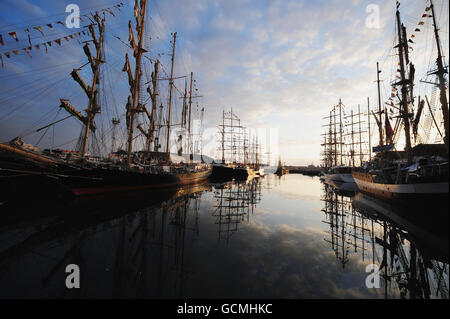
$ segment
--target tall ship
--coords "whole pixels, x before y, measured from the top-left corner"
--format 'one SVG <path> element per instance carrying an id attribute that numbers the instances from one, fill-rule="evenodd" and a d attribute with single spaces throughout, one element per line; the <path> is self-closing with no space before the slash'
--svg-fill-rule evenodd
<path id="1" fill-rule="evenodd" d="M 328 117 L 324 118 L 330 122 L 325 125 L 327 129 L 323 136 L 324 140 L 322 144 L 323 148 L 322 159 L 324 170 L 324 177 L 326 181 L 331 181 L 337 183 L 347 183 L 354 184 L 354 179 L 351 172 L 356 168 L 362 166 L 365 154 L 363 148 L 362 129 L 361 125 L 365 122 L 361 118 L 362 114 L 358 105 L 358 112 L 354 113 L 352 109 L 348 116 L 345 112 L 345 107 L 340 98 L 338 104 L 334 105 Z"/>
<path id="2" fill-rule="evenodd" d="M 220 163 L 213 163 L 213 179 L 245 179 L 249 176 L 264 176 L 264 168 L 261 159 L 261 148 L 258 139 L 258 134 L 249 128 L 242 125 L 241 120 L 231 108 L 230 111 L 223 110 L 222 115 L 222 122 L 218 125 L 219 141 L 219 150 L 221 157 Z"/>
<path id="3" fill-rule="evenodd" d="M 77 142 L 79 151 L 67 152 L 53 149 L 42 152 L 18 138 L 10 142 L 0 144 L 0 179 L 1 189 L 35 189 L 45 184 L 54 189 L 61 189 L 77 196 L 155 188 L 163 188 L 196 183 L 204 181 L 211 175 L 212 166 L 201 161 L 194 161 L 192 100 L 199 96 L 193 95 L 193 73 L 190 74 L 190 90 L 185 89 L 180 123 L 173 123 L 174 112 L 173 105 L 176 78 L 189 78 L 174 76 L 174 68 L 177 33 L 172 34 L 170 61 L 170 72 L 165 79 L 161 75 L 161 62 L 145 54 L 149 51 L 146 33 L 147 0 L 135 1 L 134 8 L 134 28 L 132 21 L 128 21 L 129 37 L 127 43 L 118 38 L 128 48 L 132 51 L 135 71 L 133 75 L 131 59 L 125 53 L 125 63 L 122 70 L 127 76 L 130 90 L 125 109 L 126 135 L 126 150 L 115 150 L 115 131 L 121 122 L 121 118 L 111 118 L 112 150 L 107 156 L 88 154 L 88 147 L 101 144 L 94 133 L 100 129 L 95 122 L 95 118 L 106 104 L 105 78 L 106 66 L 111 73 L 105 52 L 105 15 L 97 12 L 88 18 L 91 22 L 87 29 L 92 38 L 84 43 L 83 49 L 88 61 L 81 67 L 75 68 L 70 74 L 74 81 L 78 83 L 88 99 L 88 105 L 84 114 L 76 109 L 67 98 L 61 98 L 59 108 L 67 112 L 68 116 L 63 119 L 53 122 L 37 130 L 44 130 L 68 118 L 75 118 L 81 122 L 82 130 Z M 168 81 L 168 99 L 165 116 L 162 99 L 157 97 L 162 93 L 157 86 L 161 81 Z M 89 64 L 92 72 L 89 83 L 81 78 L 81 69 Z M 176 133 L 177 155 L 171 154 L 171 133 Z M 144 140 L 144 147 L 140 151 L 132 150 L 138 136 Z M 165 133 L 165 151 L 161 151 L 162 137 Z M 190 157 L 186 160 L 182 156 L 186 149 Z M 149 64 L 153 66 L 153 70 L 149 71 Z M 142 123 L 136 123 L 139 117 Z M 148 108 L 146 101 L 151 101 Z M 137 128 L 140 134 L 134 133 Z M 147 76 L 147 84 L 143 76 Z M 114 91 L 107 94 L 114 95 Z M 202 120 L 204 108 L 201 112 Z"/>
<path id="4" fill-rule="evenodd" d="M 353 176 L 361 192 L 385 199 L 397 199 L 411 203 L 419 202 L 425 205 L 428 200 L 441 200 L 448 203 L 449 181 L 448 160 L 449 140 L 448 142 L 449 131 L 448 102 L 447 98 L 448 86 L 446 76 L 448 68 L 444 66 L 435 9 L 431 0 L 430 6 L 426 7 L 424 17 L 432 21 L 437 55 L 436 62 L 436 69 L 428 72 L 426 76 L 435 78 L 435 82 L 421 81 L 432 84 L 434 89 L 439 91 L 440 112 L 434 112 L 427 97 L 418 97 L 416 103 L 413 91 L 415 83 L 415 68 L 409 56 L 409 44 L 414 42 L 407 37 L 407 29 L 402 23 L 398 3 L 396 13 L 396 27 L 398 43 L 394 48 L 398 57 L 398 67 L 396 79 L 392 82 L 392 94 L 384 110 L 379 102 L 378 123 L 380 134 L 380 145 L 372 149 L 377 153 L 374 159 L 367 164 L 364 170 L 353 172 Z M 417 143 L 413 147 L 413 141 L 420 142 L 418 132 L 425 108 L 426 103 L 442 142 L 434 144 Z M 404 137 L 404 150 L 396 150 L 396 142 L 402 132 Z M 438 113 L 442 113 L 443 131 L 440 124 L 436 119 Z M 391 127 L 389 119 L 396 118 L 395 126 Z M 387 107 L 391 108 L 389 113 Z"/>

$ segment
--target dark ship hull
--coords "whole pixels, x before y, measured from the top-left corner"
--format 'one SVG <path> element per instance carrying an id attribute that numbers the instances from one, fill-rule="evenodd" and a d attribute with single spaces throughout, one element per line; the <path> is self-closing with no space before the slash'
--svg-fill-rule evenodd
<path id="1" fill-rule="evenodd" d="M 226 180 L 230 180 L 235 179 L 244 180 L 248 177 L 248 173 L 245 167 L 235 167 L 219 164 L 213 164 L 212 169 L 211 179 L 215 181 Z"/>
<path id="2" fill-rule="evenodd" d="M 183 173 L 165 173 L 161 174 L 140 172 L 127 171 L 97 168 L 90 171 L 84 171 L 82 175 L 74 176 L 60 177 L 59 182 L 63 187 L 67 189 L 75 196 L 82 196 L 109 193 L 133 191 L 147 189 L 160 189 L 169 188 L 182 185 L 186 185 L 198 183 L 207 180 L 213 170 L 210 168 L 197 172 Z"/>
<path id="3" fill-rule="evenodd" d="M 8 147 L 3 144 L 0 154 L 0 202 L 13 197 L 32 198 L 64 196 L 68 195 L 80 196 L 121 192 L 151 189 L 161 189 L 197 183 L 204 181 L 211 175 L 212 168 L 206 165 L 203 169 L 196 171 L 188 171 L 183 167 L 178 168 L 166 166 L 171 172 L 162 172 L 148 173 L 141 170 L 125 170 L 99 167 L 95 168 L 84 168 L 67 165 L 63 162 L 46 157 L 13 147 Z"/>

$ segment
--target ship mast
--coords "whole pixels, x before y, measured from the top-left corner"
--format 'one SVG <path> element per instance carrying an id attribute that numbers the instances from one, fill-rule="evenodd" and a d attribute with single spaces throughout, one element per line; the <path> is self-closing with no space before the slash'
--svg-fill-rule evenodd
<path id="1" fill-rule="evenodd" d="M 403 27 L 400 20 L 400 13 L 397 6 L 396 16 L 397 20 L 397 26 L 398 36 L 399 42 L 397 46 L 398 50 L 400 66 L 401 81 L 396 83 L 396 85 L 402 85 L 401 92 L 402 95 L 400 109 L 402 114 L 400 115 L 403 119 L 405 132 L 405 143 L 406 141 L 405 149 L 408 163 L 412 162 L 411 142 L 410 133 L 410 127 L 408 105 L 408 90 L 407 85 L 412 79 L 406 79 L 405 72 L 405 50 L 407 50 L 407 44 L 406 39 L 402 35 L 402 31 Z"/>
<path id="2" fill-rule="evenodd" d="M 138 33 L 138 45 L 135 44 L 133 32 L 131 25 L 131 19 L 129 22 L 129 37 L 130 43 L 133 49 L 136 63 L 135 70 L 135 79 L 129 78 L 129 81 L 131 85 L 132 93 L 132 100 L 131 105 L 127 104 L 130 109 L 128 111 L 130 112 L 129 125 L 128 147 L 127 158 L 127 166 L 129 167 L 131 163 L 131 158 L 133 138 L 135 114 L 138 110 L 138 103 L 140 87 L 141 71 L 141 60 L 142 54 L 147 51 L 143 47 L 143 40 L 145 23 L 147 0 L 140 0 L 141 7 L 139 11 L 138 0 L 136 0 L 134 10 L 136 21 L 136 29 Z M 130 76 L 131 71 L 129 67 L 128 55 L 126 55 L 126 66 Z"/>
<path id="3" fill-rule="evenodd" d="M 92 36 L 92 42 L 94 43 L 96 50 L 96 56 L 94 59 L 90 51 L 88 41 L 87 41 L 83 48 L 85 53 L 88 58 L 93 74 L 93 78 L 91 86 L 85 84 L 78 72 L 81 68 L 72 70 L 71 74 L 72 78 L 79 84 L 89 99 L 89 103 L 86 112 L 86 116 L 84 116 L 71 105 L 67 99 L 60 99 L 60 107 L 65 109 L 70 114 L 76 117 L 85 125 L 81 149 L 81 156 L 84 157 L 86 153 L 88 141 L 88 138 L 90 130 L 95 131 L 95 126 L 93 121 L 95 114 L 99 113 L 99 108 L 97 104 L 97 97 L 98 91 L 95 85 L 99 84 L 99 70 L 100 64 L 104 62 L 102 59 L 102 50 L 103 46 L 105 25 L 104 22 L 97 13 L 93 17 L 97 23 L 99 38 L 97 38 L 94 27 L 94 24 L 89 25 L 89 29 Z"/>
<path id="4" fill-rule="evenodd" d="M 95 16 L 98 25 L 100 38 L 98 41 L 96 37 L 95 32 L 91 32 L 94 44 L 96 48 L 97 54 L 95 62 L 90 60 L 94 73 L 94 75 L 92 83 L 92 87 L 90 93 L 89 100 L 89 104 L 87 112 L 87 123 L 85 127 L 85 131 L 81 156 L 84 157 L 86 152 L 90 125 L 97 111 L 98 110 L 94 110 L 94 102 L 96 102 L 95 96 L 96 92 L 96 85 L 98 81 L 99 71 L 99 66 L 102 61 L 101 59 L 102 55 L 102 48 L 104 36 L 104 28 L 105 30 L 104 20 L 100 21 L 100 17 L 97 13 Z M 88 51 L 88 46 L 86 43 L 86 47 Z M 91 31 L 94 31 L 92 26 Z"/>
<path id="5" fill-rule="evenodd" d="M 191 131 L 191 116 L 192 96 L 192 92 L 193 76 L 193 72 L 191 72 L 190 75 L 190 83 L 189 100 L 188 105 L 189 103 L 188 118 L 188 144 L 190 156 L 190 163 L 194 162 L 193 161 L 193 149 Z"/>
<path id="6" fill-rule="evenodd" d="M 167 127 L 166 146 L 166 150 L 169 161 L 170 159 L 170 152 L 169 145 L 170 135 L 171 115 L 172 101 L 173 83 L 173 79 L 174 63 L 175 55 L 176 41 L 177 33 L 176 31 L 173 35 L 173 44 L 172 48 L 171 65 L 171 72 L 169 82 L 169 95 L 168 112 Z"/>
<path id="7" fill-rule="evenodd" d="M 151 96 L 152 104 L 152 110 L 149 118 L 150 124 L 148 135 L 148 146 L 147 144 L 148 149 L 147 149 L 149 154 L 150 154 L 151 148 L 151 143 L 153 142 L 153 138 L 155 127 L 155 117 L 157 110 L 157 105 L 158 85 L 159 61 L 158 59 L 155 63 L 154 67 L 154 71 L 152 74 L 152 84 L 153 88 L 150 92 L 150 88 L 149 87 L 149 92 Z"/>
<path id="8" fill-rule="evenodd" d="M 444 142 L 447 148 L 447 153 L 449 149 L 449 114 L 448 103 L 446 93 L 446 80 L 444 76 L 447 72 L 443 65 L 439 34 L 435 16 L 434 6 L 432 0 L 430 0 L 430 6 L 432 13 L 433 23 L 436 43 L 438 56 L 436 61 L 438 69 L 434 73 L 438 75 L 439 83 L 440 95 L 440 99 L 443 117 L 444 125 Z"/>
<path id="9" fill-rule="evenodd" d="M 376 63 L 377 67 L 377 80 L 378 100 L 378 109 L 379 121 L 377 121 L 379 128 L 379 144 L 380 146 L 384 145 L 383 137 L 382 118 L 381 102 L 380 85 L 380 78 L 379 76 L 381 72 L 381 70 L 379 70 L 379 62 Z"/>

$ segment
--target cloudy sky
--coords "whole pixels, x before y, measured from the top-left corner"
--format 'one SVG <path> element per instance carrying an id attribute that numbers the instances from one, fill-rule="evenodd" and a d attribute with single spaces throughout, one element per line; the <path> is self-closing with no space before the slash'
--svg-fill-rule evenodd
<path id="1" fill-rule="evenodd" d="M 222 110 L 232 108 L 246 126 L 264 131 L 278 132 L 278 150 L 282 160 L 290 164 L 319 164 L 324 118 L 341 97 L 348 114 L 360 104 L 363 111 L 367 111 L 367 96 L 374 107 L 376 103 L 376 62 L 379 61 L 382 71 L 382 97 L 385 101 L 391 92 L 390 84 L 395 78 L 397 64 L 395 54 L 395 1 L 391 0 L 324 0 L 312 1 L 290 0 L 159 0 L 149 2 L 146 47 L 150 50 L 146 55 L 149 59 L 160 58 L 165 70 L 170 71 L 169 57 L 171 33 L 176 31 L 178 36 L 175 69 L 175 76 L 183 76 L 193 72 L 200 97 L 195 102 L 195 110 L 205 107 L 204 127 L 214 131 L 220 121 Z M 70 98 L 72 104 L 80 110 L 85 110 L 86 99 L 69 74 L 72 69 L 82 66 L 86 61 L 81 45 L 74 40 L 64 41 L 59 48 L 55 43 L 49 50 L 31 51 L 32 59 L 23 51 L 9 59 L 2 54 L 4 68 L 0 70 L 0 140 L 5 141 L 22 134 L 25 141 L 42 147 L 59 146 L 66 148 L 74 147 L 81 126 L 74 118 L 57 125 L 46 133 L 33 133 L 35 129 L 67 115 L 58 111 L 59 98 Z M 23 29 L 30 28 L 33 45 L 77 32 L 54 23 L 66 19 L 65 7 L 71 3 L 78 4 L 83 14 L 109 7 L 121 1 L 1 0 L 0 5 L 0 30 L 4 43 L 0 48 L 0 54 L 28 46 L 27 36 Z M 121 71 L 127 49 L 123 42 L 127 41 L 127 21 L 132 18 L 133 2 L 122 0 L 125 4 L 115 17 L 107 14 L 105 80 L 104 92 L 115 92 L 104 98 L 101 117 L 108 118 L 122 116 L 128 92 L 126 77 Z M 416 95 L 431 94 L 431 88 L 417 80 L 426 78 L 426 71 L 433 68 L 435 56 L 431 19 L 421 19 L 429 0 L 403 0 L 401 4 L 401 13 L 410 37 L 421 21 L 426 22 L 415 35 L 411 58 L 417 69 Z M 445 53 L 448 62 L 448 0 L 434 0 Z M 176 80 L 176 107 L 180 106 L 179 92 L 184 91 L 184 78 Z M 54 32 L 43 26 L 44 36 L 31 28 L 53 22 Z M 104 119 L 106 135 L 104 143 L 111 143 L 111 130 Z M 7 34 L 15 30 L 19 38 L 18 43 Z M 80 72 L 87 80 L 90 75 L 87 67 Z M 168 94 L 161 92 L 161 100 Z M 373 133 L 373 144 L 377 143 Z M 146 66 L 151 69 L 149 61 Z"/>

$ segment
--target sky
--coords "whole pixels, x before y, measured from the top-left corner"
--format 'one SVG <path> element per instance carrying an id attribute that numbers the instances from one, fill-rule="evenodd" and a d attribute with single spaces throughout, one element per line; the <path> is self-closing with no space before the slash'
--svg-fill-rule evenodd
<path id="1" fill-rule="evenodd" d="M 347 115 L 361 107 L 361 111 L 367 112 L 367 97 L 372 108 L 377 106 L 376 61 L 380 62 L 382 86 L 382 100 L 386 102 L 391 92 L 390 84 L 395 78 L 397 65 L 395 53 L 395 1 L 331 0 L 306 1 L 298 0 L 149 0 L 145 45 L 147 49 L 145 64 L 147 79 L 151 70 L 150 59 L 160 58 L 166 74 L 170 69 L 171 33 L 177 32 L 174 74 L 180 78 L 175 81 L 175 114 L 179 113 L 186 78 L 181 77 L 194 73 L 196 92 L 200 97 L 194 100 L 194 118 L 204 108 L 205 154 L 218 157 L 215 141 L 223 110 L 233 109 L 244 125 L 259 131 L 262 139 L 273 142 L 270 148 L 272 162 L 279 156 L 286 164 L 296 165 L 319 164 L 326 119 L 332 107 L 341 99 Z M 77 109 L 84 110 L 87 100 L 80 88 L 70 77 L 69 73 L 87 62 L 80 43 L 64 40 L 60 47 L 54 44 L 47 52 L 31 50 L 32 59 L 23 51 L 9 59 L 2 55 L 4 67 L 0 72 L 0 141 L 7 141 L 19 135 L 28 143 L 36 144 L 41 148 L 49 147 L 74 148 L 82 125 L 72 118 L 58 124 L 48 130 L 44 136 L 34 130 L 68 115 L 58 109 L 59 98 L 68 98 Z M 79 5 L 82 15 L 109 7 L 121 1 L 0 0 L 0 32 L 5 43 L 0 48 L 0 53 L 29 46 L 24 29 L 30 28 L 33 45 L 79 31 L 54 24 L 55 32 L 44 28 L 44 37 L 31 27 L 66 19 L 65 7 L 71 3 Z M 112 129 L 109 124 L 111 117 L 123 117 L 128 91 L 126 74 L 122 72 L 124 54 L 131 51 L 123 44 L 127 42 L 128 20 L 132 18 L 134 1 L 122 1 L 126 4 L 113 16 L 106 13 L 106 61 L 104 65 L 104 92 L 110 92 L 103 99 L 104 104 L 97 126 L 107 132 L 100 139 L 104 145 L 112 143 Z M 433 66 L 436 55 L 432 34 L 432 19 L 420 19 L 429 1 L 415 0 L 403 0 L 400 7 L 403 21 L 410 36 L 418 26 L 419 20 L 426 22 L 415 35 L 410 57 L 417 69 L 415 95 L 431 95 L 433 89 L 420 81 Z M 434 0 L 435 5 L 447 66 L 448 62 L 448 0 Z M 124 143 L 119 138 L 125 129 L 123 122 L 115 131 L 116 144 Z M 167 101 L 167 84 L 161 83 L 160 101 Z M 87 80 L 92 76 L 86 66 L 80 72 Z M 372 118 L 372 145 L 376 144 L 375 124 Z M 7 34 L 17 30 L 18 43 Z"/>

